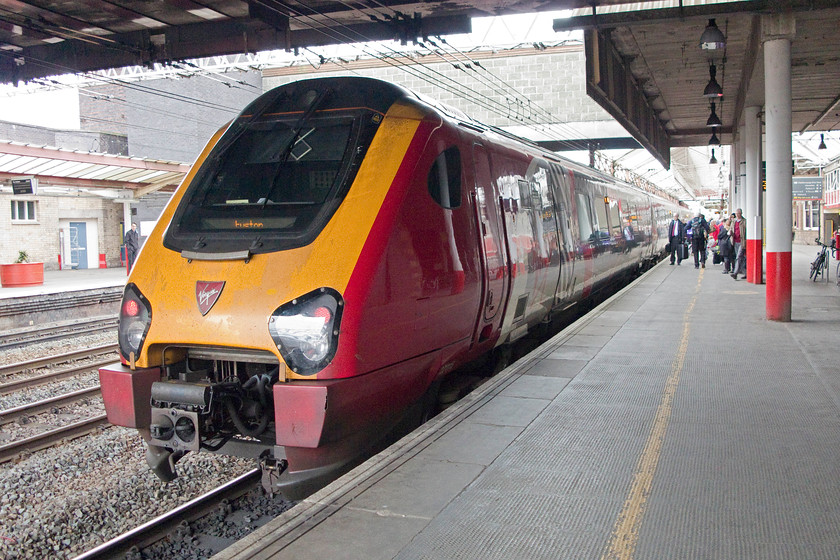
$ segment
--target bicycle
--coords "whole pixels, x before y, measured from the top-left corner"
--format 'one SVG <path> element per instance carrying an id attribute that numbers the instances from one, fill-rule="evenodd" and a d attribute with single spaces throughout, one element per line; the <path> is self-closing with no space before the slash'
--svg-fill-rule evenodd
<path id="1" fill-rule="evenodd" d="M 832 257 L 836 253 L 836 249 L 834 246 L 834 240 L 833 238 L 830 245 L 823 244 L 819 238 L 816 238 L 816 242 L 821 248 L 815 259 L 811 264 L 810 277 L 816 283 L 817 278 L 824 273 L 826 281 L 829 280 L 828 257 L 828 249 L 831 249 Z M 840 275 L 840 264 L 839 262 L 837 271 Z"/>

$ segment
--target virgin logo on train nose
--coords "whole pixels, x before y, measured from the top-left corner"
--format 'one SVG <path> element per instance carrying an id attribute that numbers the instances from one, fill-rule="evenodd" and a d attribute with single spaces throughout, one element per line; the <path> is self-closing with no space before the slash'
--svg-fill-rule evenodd
<path id="1" fill-rule="evenodd" d="M 225 284 L 225 281 L 215 282 L 196 281 L 196 298 L 199 309 L 203 316 L 207 314 L 217 301 Z"/>

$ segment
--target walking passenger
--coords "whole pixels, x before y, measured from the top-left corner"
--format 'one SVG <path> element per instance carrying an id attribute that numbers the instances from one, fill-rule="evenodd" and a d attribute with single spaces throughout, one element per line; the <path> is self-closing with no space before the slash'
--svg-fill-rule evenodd
<path id="1" fill-rule="evenodd" d="M 724 267 L 723 274 L 729 274 L 733 268 L 733 250 L 730 232 L 731 223 L 728 219 L 719 225 L 718 234 L 718 251 L 723 261 Z"/>
<path id="2" fill-rule="evenodd" d="M 675 252 L 677 265 L 679 265 L 683 259 L 683 244 L 685 240 L 685 234 L 684 225 L 680 218 L 679 212 L 669 224 L 669 241 L 670 263 L 673 266 L 675 262 Z"/>
<path id="3" fill-rule="evenodd" d="M 743 274 L 743 278 L 746 278 L 746 234 L 747 230 L 746 221 L 742 216 L 742 211 L 739 207 L 735 213 L 735 218 L 732 224 L 731 236 L 735 255 L 731 277 L 737 281 L 739 274 Z"/>
<path id="4" fill-rule="evenodd" d="M 696 269 L 701 267 L 705 269 L 706 257 L 706 246 L 709 229 L 709 225 L 700 211 L 698 211 L 691 223 L 692 236 L 691 237 L 692 251 Z"/>

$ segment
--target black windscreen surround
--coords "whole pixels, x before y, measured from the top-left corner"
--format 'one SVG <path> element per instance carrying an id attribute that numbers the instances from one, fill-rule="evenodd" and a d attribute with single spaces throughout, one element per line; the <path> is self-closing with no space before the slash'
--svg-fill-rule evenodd
<path id="1" fill-rule="evenodd" d="M 361 78 L 333 78 L 301 81 L 271 90 L 250 104 L 228 129 L 198 171 L 179 205 L 164 239 L 166 248 L 194 253 L 262 253 L 299 247 L 313 241 L 345 197 L 384 114 L 396 99 L 405 96 L 405 91 L 385 82 Z"/>

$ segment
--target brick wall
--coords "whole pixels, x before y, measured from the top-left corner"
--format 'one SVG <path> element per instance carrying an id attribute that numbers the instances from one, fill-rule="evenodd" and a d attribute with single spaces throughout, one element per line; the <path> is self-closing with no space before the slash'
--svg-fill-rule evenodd
<path id="1" fill-rule="evenodd" d="M 162 79 L 137 82 L 135 87 L 97 86 L 90 88 L 99 94 L 97 99 L 80 97 L 80 113 L 83 128 L 98 130 L 123 131 L 128 135 L 129 154 L 136 157 L 188 162 L 193 161 L 216 130 L 234 117 L 251 101 L 262 93 L 261 74 L 255 71 L 244 72 L 235 71 L 216 75 L 198 75 L 177 79 Z"/>
<path id="2" fill-rule="evenodd" d="M 32 196 L 17 196 L 4 191 L 0 196 L 0 229 L 3 233 L 3 238 L 0 244 L 0 263 L 14 262 L 17 258 L 20 250 L 27 251 L 31 262 L 44 262 L 46 270 L 58 270 L 58 256 L 61 252 L 60 243 L 60 220 L 84 221 L 95 225 L 98 244 L 96 258 L 98 263 L 98 253 L 105 253 L 108 266 L 120 266 L 120 221 L 122 217 L 122 205 L 103 198 L 84 196 L 76 196 L 58 195 L 41 192 Z M 36 205 L 36 220 L 31 223 L 13 222 L 11 218 L 11 201 L 34 201 Z M 90 247 L 89 251 L 94 251 L 94 247 Z"/>
<path id="3" fill-rule="evenodd" d="M 48 146 L 71 150 L 99 152 L 123 155 L 127 153 L 128 140 L 124 135 L 114 134 L 103 132 L 52 129 L 48 128 L 0 121 L 0 139 L 8 140 L 40 146 Z"/>
<path id="4" fill-rule="evenodd" d="M 386 80 L 403 86 L 460 110 L 479 121 L 489 125 L 506 126 L 517 124 L 516 116 L 531 116 L 540 123 L 569 123 L 613 120 L 609 114 L 586 95 L 585 88 L 585 58 L 582 46 L 552 48 L 546 51 L 525 50 L 481 57 L 479 63 L 486 70 L 466 69 L 462 60 L 459 69 L 449 62 L 430 64 L 426 60 L 424 69 L 409 67 L 405 70 L 382 63 L 351 63 L 346 65 L 324 64 L 320 70 L 278 69 L 264 71 L 264 86 L 266 90 L 296 80 L 318 76 L 358 75 Z M 506 99 L 511 99 L 510 110 L 497 107 L 493 112 L 475 100 L 466 99 L 431 81 L 452 84 L 456 81 L 460 90 L 476 97 L 489 97 L 507 105 Z M 509 92 L 512 88 L 532 102 L 532 107 L 515 103 L 516 97 Z"/>

